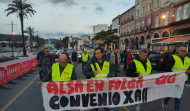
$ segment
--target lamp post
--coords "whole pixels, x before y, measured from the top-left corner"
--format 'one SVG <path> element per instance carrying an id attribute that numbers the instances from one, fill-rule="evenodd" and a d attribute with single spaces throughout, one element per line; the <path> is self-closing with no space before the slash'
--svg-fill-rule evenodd
<path id="1" fill-rule="evenodd" d="M 14 60 L 14 51 L 13 47 L 14 41 L 14 34 L 16 33 L 12 32 L 12 56 Z"/>

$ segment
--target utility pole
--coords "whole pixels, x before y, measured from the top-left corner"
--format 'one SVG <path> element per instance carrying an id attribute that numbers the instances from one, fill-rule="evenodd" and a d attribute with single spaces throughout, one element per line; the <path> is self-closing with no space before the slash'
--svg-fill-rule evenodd
<path id="1" fill-rule="evenodd" d="M 14 60 L 14 49 L 13 51 L 14 38 L 15 32 L 14 34 L 13 27 L 14 25 L 18 25 L 17 24 L 13 24 L 13 20 L 11 23 L 12 24 L 7 24 L 12 26 L 12 34 L 11 32 L 12 36 L 12 56 Z"/>

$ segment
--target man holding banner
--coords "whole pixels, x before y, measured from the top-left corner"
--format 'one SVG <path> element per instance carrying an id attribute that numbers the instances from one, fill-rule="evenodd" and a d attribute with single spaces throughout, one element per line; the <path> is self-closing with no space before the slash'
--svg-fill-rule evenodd
<path id="1" fill-rule="evenodd" d="M 149 52 L 145 49 L 141 49 L 139 52 L 139 55 L 136 56 L 134 60 L 130 63 L 127 71 L 126 76 L 131 77 L 136 77 L 143 78 L 142 74 L 150 74 L 152 70 L 151 64 L 149 60 L 147 59 L 148 53 Z M 136 104 L 134 110 L 135 111 L 140 111 L 140 104 Z"/>
<path id="2" fill-rule="evenodd" d="M 55 63 L 53 64 L 51 69 L 48 73 L 42 80 L 38 82 L 38 85 L 41 86 L 42 84 L 42 82 L 47 82 L 52 80 L 55 81 L 64 81 L 75 80 L 77 79 L 75 71 L 73 67 L 73 65 L 72 65 L 68 63 L 67 64 L 68 60 L 67 55 L 65 54 L 61 54 L 59 58 L 59 63 Z"/>
<path id="3" fill-rule="evenodd" d="M 190 72 L 190 58 L 186 56 L 187 51 L 186 47 L 182 47 L 184 46 L 180 47 L 176 50 L 176 53 L 169 58 L 166 64 L 166 71 L 171 72 L 184 72 L 188 75 Z M 175 98 L 175 102 L 174 109 L 176 111 L 180 111 L 180 103 L 181 99 L 179 98 Z M 165 111 L 167 111 L 167 106 L 168 102 L 171 98 L 169 96 L 167 99 L 166 97 L 162 103 L 162 109 Z M 187 82 L 188 78 L 188 76 L 186 79 Z"/>
<path id="4" fill-rule="evenodd" d="M 88 62 L 85 69 L 84 74 L 87 76 L 91 77 L 91 79 L 95 79 L 108 78 L 108 75 L 109 77 L 111 73 L 110 70 L 110 62 L 107 60 L 105 59 L 107 58 L 103 58 L 104 56 L 103 57 L 104 53 L 104 49 L 100 47 L 96 47 L 98 48 L 95 48 L 95 59 L 92 59 L 94 60 Z M 105 111 L 110 111 L 110 109 L 108 108 L 104 108 Z M 98 111 L 98 108 L 96 108 L 91 111 Z"/>

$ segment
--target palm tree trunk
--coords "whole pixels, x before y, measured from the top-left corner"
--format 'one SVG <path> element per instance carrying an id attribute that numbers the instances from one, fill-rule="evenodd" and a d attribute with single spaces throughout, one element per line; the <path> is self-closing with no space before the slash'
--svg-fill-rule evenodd
<path id="1" fill-rule="evenodd" d="M 21 25 L 22 37 L 23 50 L 23 56 L 26 56 L 26 51 L 24 39 L 24 28 L 23 24 L 24 20 L 23 21 L 23 16 L 20 17 Z"/>

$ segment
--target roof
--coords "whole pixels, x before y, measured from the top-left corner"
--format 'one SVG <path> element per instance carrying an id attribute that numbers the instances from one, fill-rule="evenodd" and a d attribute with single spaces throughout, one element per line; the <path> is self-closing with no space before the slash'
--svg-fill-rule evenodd
<path id="1" fill-rule="evenodd" d="M 190 40 L 190 36 L 179 36 L 175 37 L 172 37 L 158 42 L 156 43 L 162 43 L 175 42 L 180 42 L 189 41 Z"/>

